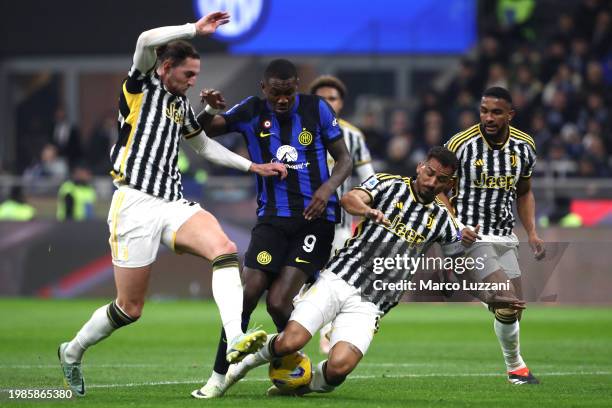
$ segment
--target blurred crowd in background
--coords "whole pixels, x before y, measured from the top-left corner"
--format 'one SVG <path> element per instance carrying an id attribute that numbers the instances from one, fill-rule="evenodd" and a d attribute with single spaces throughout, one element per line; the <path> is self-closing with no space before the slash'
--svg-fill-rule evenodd
<path id="1" fill-rule="evenodd" d="M 545 174 L 557 177 L 582 177 L 595 178 L 611 176 L 612 130 L 611 110 L 612 94 L 612 16 L 610 2 L 584 0 L 574 9 L 561 11 L 539 8 L 531 1 L 508 1 L 488 2 L 492 7 L 481 14 L 479 43 L 473 53 L 462 60 L 455 75 L 437 89 L 430 89 L 419 95 L 416 110 L 397 109 L 390 111 L 387 128 L 371 126 L 377 119 L 369 113 L 358 120 L 380 169 L 393 173 L 410 174 L 429 147 L 445 142 L 455 133 L 479 122 L 478 104 L 482 91 L 491 86 L 502 86 L 511 92 L 516 113 L 512 125 L 533 136 L 537 145 L 538 155 L 537 174 Z M 557 15 L 555 24 L 539 27 L 534 23 L 540 20 L 536 13 L 551 13 Z"/>

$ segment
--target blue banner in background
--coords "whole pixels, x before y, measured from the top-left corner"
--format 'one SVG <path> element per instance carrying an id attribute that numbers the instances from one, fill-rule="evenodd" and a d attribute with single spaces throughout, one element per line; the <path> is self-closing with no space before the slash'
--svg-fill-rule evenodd
<path id="1" fill-rule="evenodd" d="M 476 42 L 476 0 L 415 0 L 387 0 L 379 2 L 368 0 L 316 0 L 300 1 L 278 0 L 193 0 L 197 17 L 214 10 L 225 10 L 231 13 L 233 21 L 219 30 L 216 38 L 230 44 L 228 52 L 235 54 L 450 54 L 463 53 Z"/>

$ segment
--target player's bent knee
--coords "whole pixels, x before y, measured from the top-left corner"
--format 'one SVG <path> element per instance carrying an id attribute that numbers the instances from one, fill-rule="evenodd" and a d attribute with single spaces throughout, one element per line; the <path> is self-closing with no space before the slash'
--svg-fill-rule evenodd
<path id="1" fill-rule="evenodd" d="M 217 258 L 224 255 L 232 255 L 237 253 L 237 247 L 235 243 L 229 239 L 225 239 L 215 245 L 213 249 L 213 257 Z"/>
<path id="2" fill-rule="evenodd" d="M 499 308 L 495 310 L 495 318 L 501 323 L 508 324 L 512 324 L 518 320 L 520 316 L 520 314 L 518 310 L 507 308 Z"/>
<path id="3" fill-rule="evenodd" d="M 132 303 L 126 302 L 119 305 L 117 299 L 108 305 L 107 314 L 112 326 L 116 329 L 127 325 L 133 323 L 139 319 L 142 313 L 144 303 Z"/>

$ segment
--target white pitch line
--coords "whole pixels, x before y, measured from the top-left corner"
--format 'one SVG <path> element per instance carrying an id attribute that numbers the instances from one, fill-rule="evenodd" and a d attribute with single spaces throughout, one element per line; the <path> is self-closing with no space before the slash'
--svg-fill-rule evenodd
<path id="1" fill-rule="evenodd" d="M 440 377 L 496 377 L 504 375 L 496 371 L 495 373 L 460 373 L 456 374 L 442 373 L 406 374 L 393 375 L 391 374 L 367 375 L 351 375 L 348 379 L 366 379 L 389 378 L 417 378 Z M 88 385 L 88 388 L 114 388 L 121 387 L 126 388 L 148 386 L 173 385 L 194 384 L 202 384 L 204 379 L 192 379 L 188 380 L 166 381 L 151 382 L 133 383 L 99 384 Z M 538 372 L 539 377 L 556 376 L 587 375 L 599 376 L 612 375 L 612 371 L 574 371 L 570 372 Z M 240 380 L 247 382 L 269 382 L 268 378 L 258 377 L 260 378 L 249 378 Z M 0 389 L 0 392 L 7 392 L 11 389 Z"/>
<path id="2" fill-rule="evenodd" d="M 388 378 L 416 378 L 439 377 L 491 377 L 504 376 L 498 372 L 493 373 L 462 373 L 458 374 L 438 373 L 412 374 L 407 374 L 391 375 L 387 374 L 373 375 L 351 375 L 347 379 L 365 379 Z M 96 384 L 88 386 L 90 388 L 104 388 L 127 387 L 166 385 L 197 384 L 204 383 L 202 379 L 194 379 L 190 380 L 170 381 L 139 383 L 109 384 Z M 612 375 L 611 371 L 594 371 L 590 372 L 582 371 L 575 371 L 573 372 L 541 372 L 537 374 L 541 377 L 554 376 L 587 375 Z M 269 378 L 247 378 L 240 381 L 253 382 L 268 382 Z"/>

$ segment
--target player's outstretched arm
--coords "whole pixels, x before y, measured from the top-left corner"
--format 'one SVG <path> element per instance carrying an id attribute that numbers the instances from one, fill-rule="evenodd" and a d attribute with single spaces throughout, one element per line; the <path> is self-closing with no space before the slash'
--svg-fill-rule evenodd
<path id="1" fill-rule="evenodd" d="M 137 42 L 133 62 L 134 66 L 142 73 L 148 72 L 155 66 L 156 58 L 155 47 L 162 45 L 175 40 L 192 38 L 197 35 L 208 35 L 215 32 L 218 27 L 229 22 L 229 14 L 225 12 L 214 12 L 203 17 L 195 23 L 190 23 L 179 26 L 168 26 L 155 28 L 141 33 Z"/>
<path id="2" fill-rule="evenodd" d="M 384 217 L 384 213 L 377 209 L 372 208 L 368 205 L 371 204 L 372 200 L 369 194 L 362 190 L 354 189 L 345 194 L 341 199 L 341 205 L 346 211 L 352 215 L 368 218 L 378 224 L 391 225 L 390 221 Z"/>
<path id="3" fill-rule="evenodd" d="M 232 168 L 247 172 L 252 172 L 264 177 L 274 176 L 278 176 L 283 180 L 287 175 L 287 170 L 284 164 L 280 163 L 270 163 L 260 164 L 254 163 L 247 159 L 229 150 L 217 142 L 207 137 L 204 132 L 200 132 L 198 135 L 188 138 L 187 142 L 194 150 L 197 154 L 218 165 Z"/>
<path id="4" fill-rule="evenodd" d="M 517 185 L 517 213 L 528 235 L 528 241 L 530 246 L 534 253 L 535 258 L 538 260 L 543 259 L 545 255 L 544 241 L 538 236 L 535 226 L 535 200 L 531 186 L 530 178 L 521 178 Z"/>

